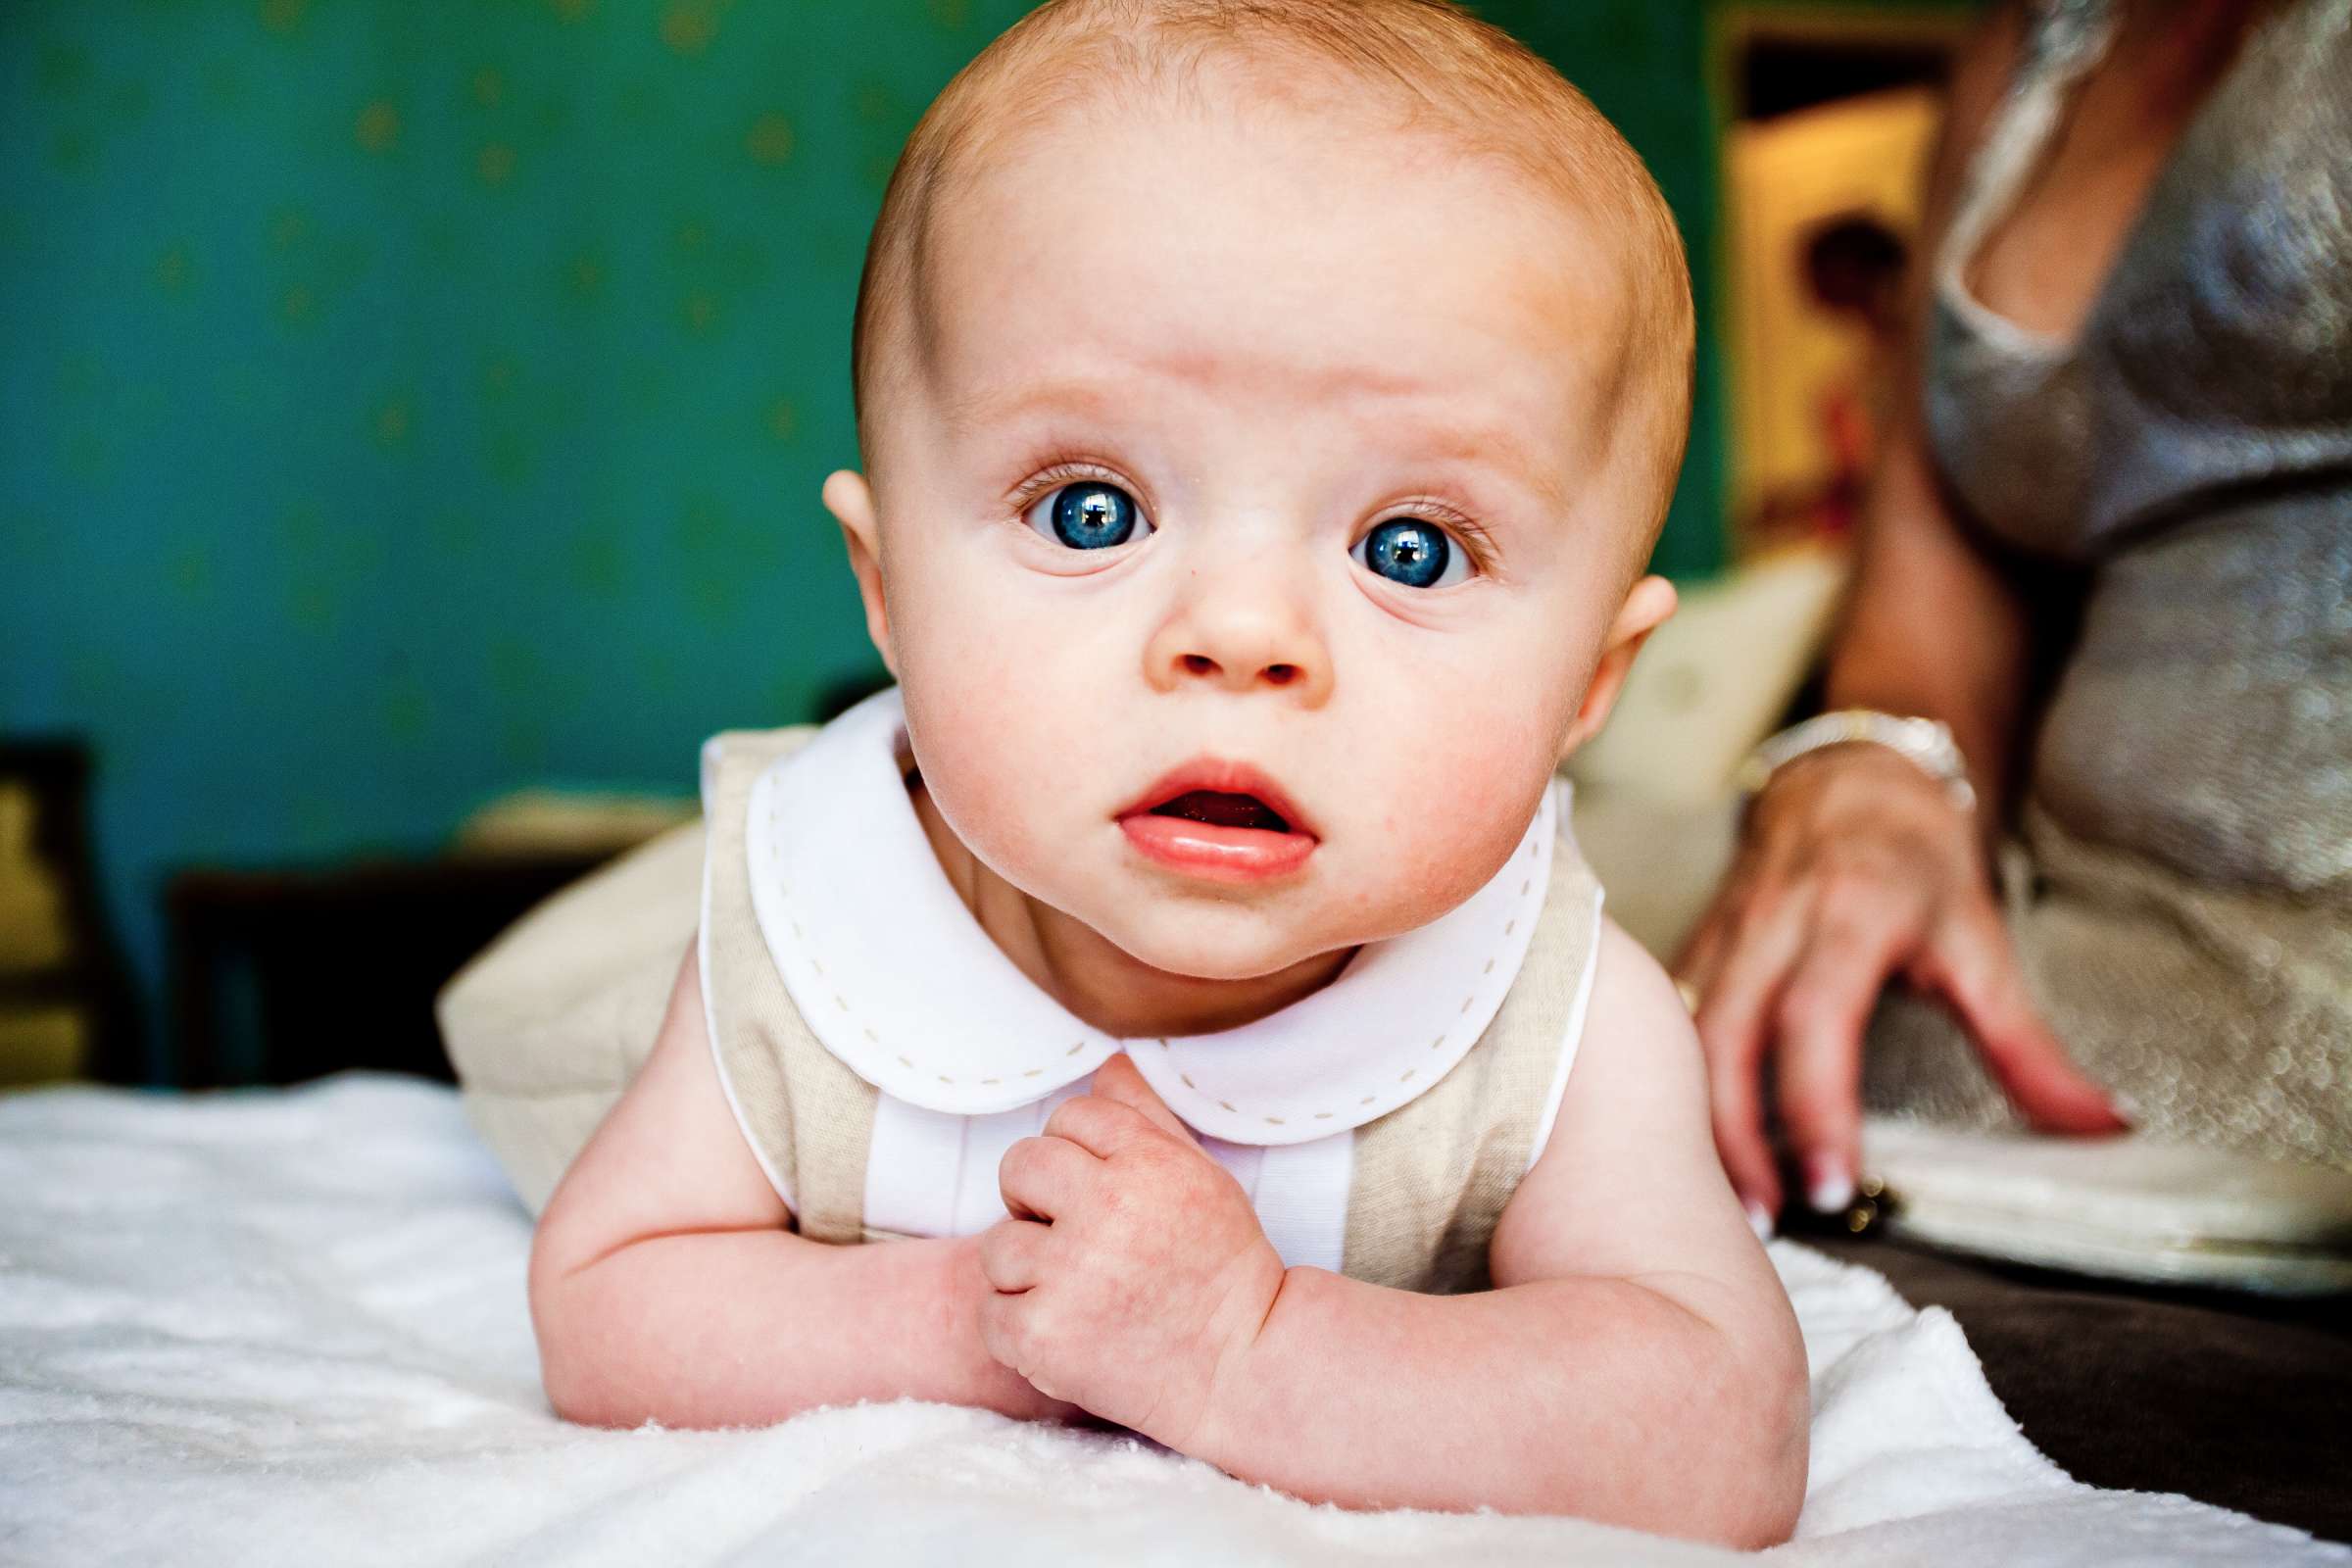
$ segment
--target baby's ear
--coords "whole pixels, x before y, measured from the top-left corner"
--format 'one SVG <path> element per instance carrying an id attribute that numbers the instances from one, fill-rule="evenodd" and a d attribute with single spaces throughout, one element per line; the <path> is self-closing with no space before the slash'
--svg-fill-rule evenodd
<path id="1" fill-rule="evenodd" d="M 826 477 L 821 493 L 824 506 L 840 524 L 866 613 L 869 637 L 895 680 L 898 675 L 891 644 L 875 510 L 871 488 L 860 473 L 843 468 Z"/>
<path id="2" fill-rule="evenodd" d="M 1612 623 L 1590 684 L 1560 751 L 1560 762 L 1600 730 L 1622 689 L 1637 652 L 1649 635 L 1672 614 L 1677 603 L 1676 589 L 1662 576 L 1644 575 L 1631 587 Z"/>

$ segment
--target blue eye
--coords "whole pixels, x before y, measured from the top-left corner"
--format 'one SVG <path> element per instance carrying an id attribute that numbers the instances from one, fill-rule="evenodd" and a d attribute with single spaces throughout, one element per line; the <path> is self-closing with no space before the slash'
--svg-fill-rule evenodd
<path id="1" fill-rule="evenodd" d="M 1467 577 L 1468 556 L 1454 547 L 1443 529 L 1433 523 L 1413 517 L 1394 517 L 1376 524 L 1363 538 L 1364 564 L 1374 572 L 1405 586 L 1420 588 L 1450 585 Z M 1446 575 L 1458 557 L 1464 571 L 1448 579 Z"/>
<path id="2" fill-rule="evenodd" d="M 1033 503 L 1025 514 L 1032 528 L 1074 550 L 1095 550 L 1125 544 L 1140 524 L 1148 529 L 1134 499 L 1120 487 L 1100 481 L 1086 480 L 1060 486 Z"/>

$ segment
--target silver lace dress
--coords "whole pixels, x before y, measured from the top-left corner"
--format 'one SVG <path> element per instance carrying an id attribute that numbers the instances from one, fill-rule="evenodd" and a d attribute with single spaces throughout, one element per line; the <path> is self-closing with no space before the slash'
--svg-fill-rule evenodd
<path id="1" fill-rule="evenodd" d="M 2063 342 L 2016 326 L 1971 298 L 1962 268 L 2010 203 L 2113 33 L 2113 0 L 2052 0 L 2036 9 L 2010 89 L 1980 145 L 1937 267 L 1924 395 L 1931 449 L 1972 525 L 2005 548 L 2083 568 L 2088 590 L 2082 629 L 2040 720 L 2015 841 L 2003 851 L 2002 881 L 2014 935 L 2043 1012 L 2086 1071 L 2129 1098 L 2150 1133 L 2352 1166 L 2352 0 L 2286 0 L 2265 14 L 2184 132 L 2078 335 Z M 1897 990 L 1874 1018 L 1864 1085 L 1869 1107 L 1984 1127 L 2014 1118 L 1946 1012 Z"/>

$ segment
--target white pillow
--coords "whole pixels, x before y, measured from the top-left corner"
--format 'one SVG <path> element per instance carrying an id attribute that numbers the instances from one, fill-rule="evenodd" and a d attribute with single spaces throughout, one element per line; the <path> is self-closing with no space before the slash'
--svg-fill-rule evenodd
<path id="1" fill-rule="evenodd" d="M 1775 728 L 1822 650 L 1850 571 L 1844 550 L 1809 545 L 1762 558 L 1724 579 L 1686 588 L 1679 611 L 1646 642 L 1603 732 L 1585 745 L 1564 768 L 1582 786 L 1628 793 L 1661 806 L 1691 807 L 1718 802 L 1732 793 L 1735 771 L 1750 751 Z"/>

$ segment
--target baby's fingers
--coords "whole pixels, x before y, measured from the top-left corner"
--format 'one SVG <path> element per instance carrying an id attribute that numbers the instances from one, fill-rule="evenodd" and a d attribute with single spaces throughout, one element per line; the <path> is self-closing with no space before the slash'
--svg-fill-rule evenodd
<path id="1" fill-rule="evenodd" d="M 1107 1059 L 1096 1073 L 1092 1086 L 1093 1095 L 1133 1108 L 1150 1122 L 1187 1146 L 1198 1147 L 1189 1127 L 1165 1103 L 1145 1078 L 1130 1056 L 1122 1053 Z"/>
<path id="2" fill-rule="evenodd" d="M 1025 1330 L 1029 1298 L 1026 1293 L 997 1292 L 983 1297 L 978 1303 L 978 1325 L 983 1348 L 993 1359 L 1025 1379 L 1030 1379 L 1028 1340 Z"/>
<path id="3" fill-rule="evenodd" d="M 1081 1197 L 1099 1164 L 1094 1155 L 1068 1139 L 1049 1132 L 1046 1136 L 1024 1138 L 1012 1144 L 1000 1162 L 1000 1192 L 1007 1211 L 1016 1218 L 1051 1221 L 1062 1215 Z"/>
<path id="4" fill-rule="evenodd" d="M 1007 1218 L 982 1234 L 977 1248 L 982 1273 L 994 1291 L 1000 1294 L 1017 1294 L 1035 1288 L 1043 1277 L 1044 1265 L 1043 1252 L 1049 1234 L 1045 1227 L 1031 1221 Z"/>

